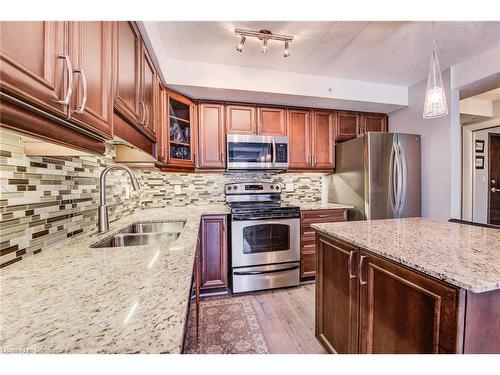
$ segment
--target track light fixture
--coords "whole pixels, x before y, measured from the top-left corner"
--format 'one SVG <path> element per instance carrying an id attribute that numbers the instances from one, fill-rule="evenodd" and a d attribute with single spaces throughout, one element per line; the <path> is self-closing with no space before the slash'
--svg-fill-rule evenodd
<path id="1" fill-rule="evenodd" d="M 283 56 L 285 57 L 289 57 L 290 55 L 290 51 L 289 42 L 287 41 L 285 41 L 285 51 Z"/>
<path id="2" fill-rule="evenodd" d="M 268 50 L 268 46 L 267 45 L 268 41 L 267 39 L 263 39 L 263 43 L 261 48 L 261 52 L 264 54 L 267 54 Z"/>
<path id="3" fill-rule="evenodd" d="M 241 53 L 242 51 L 243 46 L 246 40 L 246 37 L 242 35 L 239 43 L 235 48 L 237 51 Z"/>
<path id="4" fill-rule="evenodd" d="M 250 31 L 252 30 L 235 29 L 235 34 L 241 37 L 239 44 L 235 48 L 238 52 L 242 52 L 243 46 L 247 37 L 251 37 L 256 38 L 262 41 L 261 52 L 266 55 L 268 51 L 268 40 L 274 40 L 284 42 L 285 48 L 283 56 L 288 58 L 290 55 L 290 44 L 293 40 L 292 36 L 273 34 L 270 30 Z"/>

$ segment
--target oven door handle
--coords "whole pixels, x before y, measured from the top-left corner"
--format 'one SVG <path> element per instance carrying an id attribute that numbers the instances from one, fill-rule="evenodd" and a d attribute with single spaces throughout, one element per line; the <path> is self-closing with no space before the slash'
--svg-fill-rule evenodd
<path id="1" fill-rule="evenodd" d="M 234 276 L 235 275 L 257 275 L 273 273 L 288 271 L 298 269 L 300 265 L 295 265 L 285 268 L 281 269 L 277 269 L 265 271 L 233 271 Z"/>

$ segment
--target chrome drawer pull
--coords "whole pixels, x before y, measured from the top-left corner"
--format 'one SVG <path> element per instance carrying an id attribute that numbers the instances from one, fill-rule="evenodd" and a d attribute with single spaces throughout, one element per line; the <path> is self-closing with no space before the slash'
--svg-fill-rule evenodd
<path id="1" fill-rule="evenodd" d="M 355 276 L 352 272 L 352 261 L 353 257 L 356 252 L 357 251 L 351 251 L 349 255 L 348 266 L 348 270 L 349 278 L 351 279 L 356 278 L 356 274 Z"/>
<path id="2" fill-rule="evenodd" d="M 363 266 L 364 259 L 367 257 L 362 255 L 360 258 L 358 269 L 359 278 L 360 286 L 367 284 L 367 282 L 363 280 L 362 274 Z"/>

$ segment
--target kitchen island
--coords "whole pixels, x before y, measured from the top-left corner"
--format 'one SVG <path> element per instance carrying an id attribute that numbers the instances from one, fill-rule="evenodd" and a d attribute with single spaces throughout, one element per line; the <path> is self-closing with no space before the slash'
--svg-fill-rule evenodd
<path id="1" fill-rule="evenodd" d="M 417 218 L 316 224 L 312 225 L 317 231 L 316 335 L 328 352 L 349 353 L 500 353 L 500 230 Z"/>

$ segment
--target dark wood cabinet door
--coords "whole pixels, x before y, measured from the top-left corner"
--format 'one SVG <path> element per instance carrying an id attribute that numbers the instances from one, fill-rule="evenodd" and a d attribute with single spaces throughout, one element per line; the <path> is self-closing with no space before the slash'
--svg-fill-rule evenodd
<path id="1" fill-rule="evenodd" d="M 145 111 L 143 119 L 140 124 L 151 139 L 156 139 L 156 106 L 157 84 L 157 80 L 156 71 L 151 59 L 143 43 L 141 49 L 141 58 L 142 56 L 141 69 L 142 72 L 141 77 L 141 105 Z"/>
<path id="2" fill-rule="evenodd" d="M 228 134 L 234 133 L 239 134 L 256 134 L 256 125 L 255 121 L 256 115 L 256 107 L 251 106 L 229 105 L 226 108 L 226 130 Z"/>
<path id="3" fill-rule="evenodd" d="M 289 169 L 307 169 L 311 167 L 311 134 L 310 111 L 304 110 L 297 110 L 291 109 L 287 111 L 288 118 L 287 122 L 289 142 Z"/>
<path id="4" fill-rule="evenodd" d="M 146 115 L 144 105 L 140 103 L 141 67 L 141 39 L 139 31 L 134 22 L 119 21 L 114 24 L 115 42 L 114 70 L 115 76 L 115 94 L 114 107 L 119 113 L 129 121 L 135 124 L 143 121 Z"/>
<path id="5" fill-rule="evenodd" d="M 315 335 L 329 353 L 358 353 L 358 281 L 356 273 L 357 261 L 359 253 L 358 249 L 347 244 L 323 236 L 317 235 L 317 265 L 316 288 L 316 310 Z"/>
<path id="6" fill-rule="evenodd" d="M 387 125 L 387 115 L 383 114 L 363 114 L 361 117 L 361 123 L 359 132 L 362 134 L 369 132 L 388 132 Z"/>
<path id="7" fill-rule="evenodd" d="M 285 109 L 281 108 L 270 108 L 258 107 L 258 128 L 257 133 L 261 135 L 280 136 L 287 136 L 286 115 Z"/>
<path id="8" fill-rule="evenodd" d="M 335 165 L 334 142 L 335 120 L 334 115 L 330 112 L 313 111 L 312 130 L 312 159 L 313 163 L 312 164 L 315 169 L 332 169 Z"/>
<path id="9" fill-rule="evenodd" d="M 363 251 L 360 258 L 361 266 L 360 285 L 360 353 L 385 353 L 392 354 L 403 353 L 407 354 L 416 353 L 457 353 L 461 344 L 457 342 L 459 290 L 449 285 L 382 258 Z"/>
<path id="10" fill-rule="evenodd" d="M 353 112 L 347 112 L 341 111 L 337 113 L 337 120 L 336 141 L 343 141 L 356 138 L 359 134 L 360 122 L 360 114 Z"/>
<path id="11" fill-rule="evenodd" d="M 226 151 L 224 119 L 224 106 L 220 104 L 202 104 L 198 105 L 199 119 L 198 158 L 198 168 L 211 169 L 225 169 L 225 155 Z"/>
<path id="12" fill-rule="evenodd" d="M 72 72 L 73 68 L 64 46 L 64 41 L 67 23 L 63 22 L 35 21 L 31 22 L 4 21 L 0 23 L 0 87 L 2 91 L 14 96 L 23 101 L 34 105 L 46 111 L 57 115 L 64 116 L 68 114 L 69 104 L 61 104 L 56 101 L 67 99 L 68 93 L 68 72 Z"/>
<path id="13" fill-rule="evenodd" d="M 227 288 L 228 285 L 227 280 L 228 267 L 227 252 L 227 215 L 208 215 L 202 217 L 201 260 L 201 287 L 202 291 L 217 289 Z"/>
<path id="14" fill-rule="evenodd" d="M 74 78 L 74 87 L 73 100 L 71 108 L 71 119 L 83 126 L 104 134 L 108 136 L 112 134 L 113 105 L 112 96 L 112 22 L 97 22 L 87 21 L 83 22 L 69 22 L 69 50 L 75 71 Z"/>
<path id="15" fill-rule="evenodd" d="M 169 127 L 169 123 L 167 103 L 167 91 L 162 84 L 160 80 L 157 80 L 157 100 L 156 111 L 157 143 L 157 159 L 161 162 L 165 163 L 168 158 L 168 147 Z"/>

